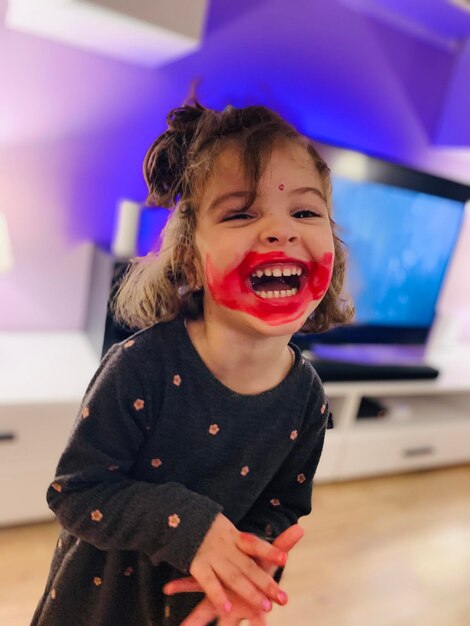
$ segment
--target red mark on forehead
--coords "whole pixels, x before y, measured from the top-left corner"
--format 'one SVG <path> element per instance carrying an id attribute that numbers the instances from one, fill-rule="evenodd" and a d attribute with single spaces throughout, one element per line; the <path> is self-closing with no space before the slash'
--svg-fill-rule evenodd
<path id="1" fill-rule="evenodd" d="M 285 186 L 284 188 L 284 184 L 280 184 L 278 188 L 278 189 L 282 191 L 283 189 L 284 191 Z"/>

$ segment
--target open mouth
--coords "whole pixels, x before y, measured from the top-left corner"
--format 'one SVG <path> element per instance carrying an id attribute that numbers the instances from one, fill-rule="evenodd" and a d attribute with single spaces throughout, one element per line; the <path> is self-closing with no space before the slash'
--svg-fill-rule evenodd
<path id="1" fill-rule="evenodd" d="M 252 272 L 250 279 L 251 286 L 256 295 L 264 299 L 281 298 L 288 298 L 296 295 L 305 282 L 306 272 L 304 268 L 297 264 L 276 264 L 262 267 Z"/>

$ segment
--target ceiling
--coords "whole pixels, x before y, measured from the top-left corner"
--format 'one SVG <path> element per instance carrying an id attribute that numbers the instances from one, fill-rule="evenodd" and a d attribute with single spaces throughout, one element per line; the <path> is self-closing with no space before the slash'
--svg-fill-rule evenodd
<path id="1" fill-rule="evenodd" d="M 6 0 L 5 24 L 10 28 L 48 38 L 144 65 L 157 66 L 193 50 L 203 43 L 204 36 L 225 23 L 266 0 L 254 0 L 250 3 L 211 2 L 207 0 L 174 0 L 170 3 L 164 0 L 135 0 L 131 3 L 125 0 Z M 391 25 L 417 37 L 425 38 L 436 44 L 451 47 L 470 37 L 470 0 L 367 0 L 340 0 L 344 5 L 363 14 Z M 140 48 L 133 39 L 133 34 L 141 38 Z M 229 4 L 235 4 L 235 9 Z"/>
<path id="2" fill-rule="evenodd" d="M 310 73 L 315 63 L 315 38 L 310 42 L 307 56 L 303 48 L 308 44 L 296 37 L 296 31 L 325 10 L 323 1 L 313 0 L 239 0 L 235 3 L 227 0 L 171 0 L 172 11 L 168 12 L 169 3 L 162 0 L 137 0 L 131 4 L 122 0 L 0 0 L 0 146 L 46 140 L 93 129 L 135 113 L 137 104 L 129 95 L 130 91 L 139 89 L 162 69 L 162 77 L 170 65 L 182 69 L 185 62 L 192 67 L 193 59 L 199 59 L 198 72 L 212 71 L 208 55 L 212 43 L 239 26 L 238 33 L 257 25 L 256 37 L 272 46 L 269 22 L 281 12 L 288 18 L 284 29 L 276 34 L 280 49 L 285 49 L 293 62 L 292 75 L 296 73 L 299 82 Z M 340 18 L 347 15 L 352 28 L 358 27 L 358 42 L 364 23 L 387 30 L 383 50 L 406 91 L 406 96 L 419 116 L 431 142 L 437 146 L 470 148 L 470 130 L 467 112 L 470 102 L 470 11 L 457 3 L 470 4 L 467 0 L 330 0 Z M 416 45 L 405 60 L 403 43 L 426 45 L 431 55 L 439 57 L 434 86 L 430 88 L 433 61 L 425 63 L 415 57 Z M 376 72 L 376 58 L 365 52 L 360 62 L 366 75 Z M 419 92 L 423 80 L 429 84 Z M 227 46 L 227 56 L 232 54 L 231 46 Z"/>
<path id="3" fill-rule="evenodd" d="M 207 8 L 207 0 L 174 0 L 170 3 L 146 0 L 130 3 L 122 0 L 8 0 L 4 23 L 11 29 L 60 42 L 82 49 L 143 65 L 156 67 L 194 51 L 200 44 Z"/>
<path id="4" fill-rule="evenodd" d="M 432 42 L 446 46 L 453 46 L 458 45 L 464 40 L 470 37 L 470 0 L 343 0 L 344 4 L 374 18 L 382 20 L 415 36 L 425 38 Z"/>

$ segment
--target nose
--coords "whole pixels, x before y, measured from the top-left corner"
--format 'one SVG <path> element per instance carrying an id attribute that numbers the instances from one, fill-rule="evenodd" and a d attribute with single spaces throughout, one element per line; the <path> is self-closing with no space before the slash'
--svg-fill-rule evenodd
<path id="1" fill-rule="evenodd" d="M 263 226 L 260 232 L 260 240 L 263 244 L 271 246 L 276 245 L 284 245 L 288 243 L 297 243 L 300 237 L 294 224 L 289 217 L 283 218 L 272 216 L 264 222 Z"/>

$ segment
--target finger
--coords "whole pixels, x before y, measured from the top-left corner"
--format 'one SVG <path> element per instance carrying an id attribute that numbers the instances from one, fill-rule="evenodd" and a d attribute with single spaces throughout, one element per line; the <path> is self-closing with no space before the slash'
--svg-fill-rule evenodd
<path id="1" fill-rule="evenodd" d="M 287 554 L 272 544 L 250 533 L 240 532 L 237 537 L 236 542 L 239 549 L 249 556 L 264 559 L 278 566 L 285 566 L 287 559 Z"/>
<path id="2" fill-rule="evenodd" d="M 266 616 L 262 614 L 255 615 L 251 614 L 244 617 L 243 619 L 248 621 L 242 623 L 248 623 L 249 626 L 267 626 Z M 243 622 L 240 618 L 236 618 L 226 617 L 228 618 L 219 619 L 217 622 L 217 626 L 237 626 Z"/>
<path id="3" fill-rule="evenodd" d="M 216 568 L 215 573 L 226 588 L 236 593 L 256 613 L 263 611 L 268 612 L 272 610 L 272 603 L 270 597 L 278 603 L 278 595 L 281 591 L 276 582 L 249 557 L 244 557 L 247 562 L 241 560 L 241 568 L 227 561 L 220 564 L 220 569 Z"/>
<path id="4" fill-rule="evenodd" d="M 242 623 L 242 619 L 240 618 L 233 618 L 227 617 L 225 618 L 219 618 L 217 622 L 217 626 L 238 626 Z"/>
<path id="5" fill-rule="evenodd" d="M 265 615 L 261 614 L 258 615 L 249 619 L 249 623 L 248 621 L 249 626 L 267 626 L 267 621 Z"/>
<path id="6" fill-rule="evenodd" d="M 205 597 L 192 611 L 185 619 L 180 626 L 205 626 L 215 619 L 217 617 L 217 613 L 210 601 Z"/>
<path id="7" fill-rule="evenodd" d="M 295 524 L 288 528 L 282 533 L 274 540 L 273 545 L 283 551 L 288 552 L 300 541 L 304 535 L 304 531 L 299 524 Z"/>
<path id="8" fill-rule="evenodd" d="M 267 598 L 282 606 L 288 603 L 288 599 L 287 594 L 282 590 L 277 582 L 273 578 L 276 568 L 270 572 L 271 563 L 267 561 L 267 566 L 263 568 L 254 560 L 241 553 L 242 561 L 238 560 L 236 564 L 244 575 L 251 588 L 253 585 L 258 589 L 257 593 L 256 602 L 260 601 L 258 591 L 263 592 Z M 257 605 L 239 589 L 234 590 L 251 604 L 258 613 L 260 607 Z M 265 602 L 262 602 L 261 609 L 267 612 L 271 610 Z M 233 588 L 224 581 L 224 584 Z"/>
<path id="9" fill-rule="evenodd" d="M 217 626 L 237 626 L 243 622 L 249 624 L 254 623 L 260 626 L 266 626 L 267 622 L 263 614 L 259 613 L 256 613 L 242 601 L 235 601 L 233 615 L 229 615 L 218 619 Z M 259 621 L 252 622 L 251 620 L 255 620 L 255 619 Z M 245 622 L 242 620 L 248 620 Z"/>
<path id="10" fill-rule="evenodd" d="M 163 593 L 166 595 L 172 595 L 180 593 L 189 592 L 199 592 L 203 591 L 201 585 L 192 577 L 186 577 L 171 581 L 163 586 Z"/>
<path id="11" fill-rule="evenodd" d="M 300 541 L 304 535 L 304 531 L 300 525 L 296 524 L 287 529 L 276 538 L 272 544 L 286 552 L 290 552 L 295 545 Z M 269 572 L 272 576 L 276 572 L 277 568 L 268 561 L 261 559 L 258 564 L 265 570 Z"/>
<path id="12" fill-rule="evenodd" d="M 193 572 L 194 576 L 201 586 L 208 599 L 215 609 L 216 613 L 221 616 L 226 615 L 231 611 L 232 605 L 222 584 L 218 576 L 218 572 L 216 572 L 210 568 L 204 568 L 204 572 L 198 575 L 197 572 Z"/>

